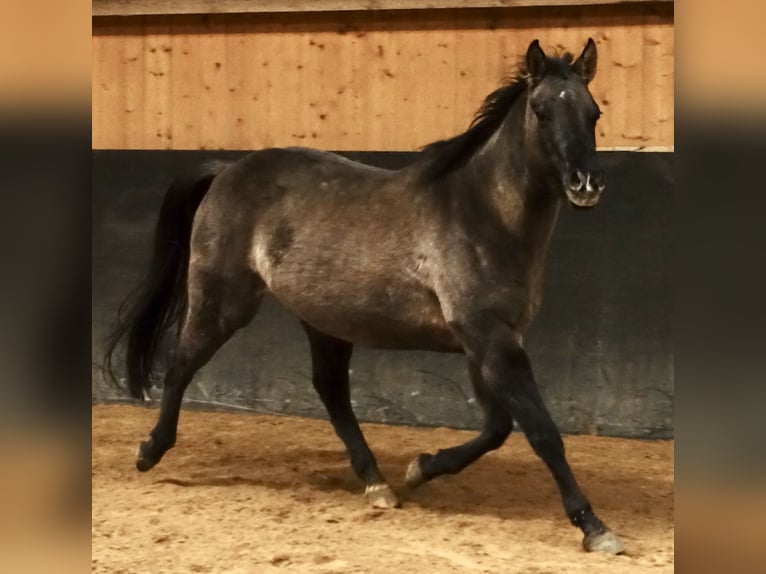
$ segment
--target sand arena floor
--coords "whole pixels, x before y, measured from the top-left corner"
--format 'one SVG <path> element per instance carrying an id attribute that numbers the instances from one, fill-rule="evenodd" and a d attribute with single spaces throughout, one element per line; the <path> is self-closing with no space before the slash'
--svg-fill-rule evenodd
<path id="1" fill-rule="evenodd" d="M 566 521 L 552 477 L 521 435 L 515 432 L 506 444 L 457 475 L 439 478 L 411 492 L 402 484 L 407 463 L 418 454 L 466 441 L 474 432 L 365 424 L 363 429 L 384 473 L 403 501 L 401 509 L 381 510 L 366 507 L 362 486 L 351 471 L 343 447 L 327 421 L 259 415 L 182 412 L 177 444 L 153 470 L 142 475 L 134 467 L 136 449 L 155 423 L 156 410 L 130 406 L 110 405 L 93 407 L 92 501 L 92 571 L 98 573 L 257 573 L 296 572 L 319 573 L 523 573 L 527 574 L 673 572 L 674 557 L 673 441 L 648 442 L 590 437 L 565 437 L 569 461 L 600 516 L 626 542 L 627 556 L 592 555 L 580 550 L 581 534 Z"/>

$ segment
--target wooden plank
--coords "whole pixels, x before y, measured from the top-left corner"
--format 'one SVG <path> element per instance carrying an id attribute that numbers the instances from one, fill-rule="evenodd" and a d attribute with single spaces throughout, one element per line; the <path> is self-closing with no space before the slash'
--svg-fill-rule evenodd
<path id="1" fill-rule="evenodd" d="M 92 13 L 94 17 L 107 16 L 128 16 L 174 14 L 210 14 L 243 13 L 356 11 L 375 10 L 400 10 L 481 8 L 528 7 L 546 7 L 608 5 L 632 3 L 672 3 L 674 0 L 92 0 Z"/>
<path id="2" fill-rule="evenodd" d="M 147 71 L 147 64 L 150 60 L 150 53 L 147 49 L 146 40 L 146 33 L 136 35 L 123 35 L 119 40 L 122 50 L 115 52 L 115 56 L 122 56 L 121 60 L 111 60 L 110 64 L 114 71 L 118 73 L 119 81 L 124 103 L 124 115 L 120 122 L 123 138 L 123 144 L 127 147 L 143 147 L 145 143 L 145 137 L 155 126 L 146 126 L 144 121 L 134 121 L 133 115 L 144 118 L 155 95 L 147 96 L 146 91 L 147 83 L 151 89 L 152 82 L 146 78 L 154 78 Z M 159 67 L 163 69 L 163 61 Z M 144 32 L 144 25 L 140 29 Z"/>
<path id="3" fill-rule="evenodd" d="M 144 118 L 144 145 L 156 149 L 172 149 L 172 77 L 171 56 L 172 48 L 171 44 L 170 27 L 165 19 L 153 19 L 146 22 L 143 32 L 145 74 L 144 75 L 144 100 L 143 104 Z"/>
<path id="4" fill-rule="evenodd" d="M 174 86 L 172 97 L 172 140 L 175 149 L 199 148 L 202 140 L 202 127 L 205 123 L 199 106 L 204 96 L 204 83 L 202 79 L 201 52 L 203 48 L 197 33 L 199 30 L 196 24 L 191 25 L 187 22 L 176 23 L 171 36 L 171 76 Z"/>

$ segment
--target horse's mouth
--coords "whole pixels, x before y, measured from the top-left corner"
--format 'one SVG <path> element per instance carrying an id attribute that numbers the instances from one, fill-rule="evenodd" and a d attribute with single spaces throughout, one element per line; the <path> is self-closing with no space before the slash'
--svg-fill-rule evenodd
<path id="1" fill-rule="evenodd" d="M 573 206 L 580 208 L 588 208 L 592 207 L 598 203 L 600 197 L 600 193 L 588 192 L 584 193 L 567 189 L 566 192 L 567 197 Z"/>

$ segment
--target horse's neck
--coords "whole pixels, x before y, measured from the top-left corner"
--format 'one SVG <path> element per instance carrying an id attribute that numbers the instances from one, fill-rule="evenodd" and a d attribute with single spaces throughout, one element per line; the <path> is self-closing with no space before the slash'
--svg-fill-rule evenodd
<path id="1" fill-rule="evenodd" d="M 545 263 L 549 245 L 560 207 L 560 193 L 546 188 L 544 182 L 535 179 L 530 170 L 525 149 L 524 132 L 524 111 L 517 109 L 510 112 L 505 122 L 472 159 L 470 169 L 475 183 L 474 192 L 481 189 L 485 196 L 485 203 L 493 213 L 492 219 L 503 228 L 497 232 L 507 234 L 509 243 L 520 258 L 513 260 L 525 262 L 522 267 L 515 269 L 514 273 L 521 273 L 529 290 L 530 318 L 534 316 L 541 300 Z"/>
<path id="2" fill-rule="evenodd" d="M 475 171 L 487 180 L 483 186 L 489 195 L 488 199 L 504 228 L 526 248 L 533 259 L 544 258 L 560 207 L 560 194 L 546 188 L 544 182 L 536 180 L 530 171 L 526 155 L 524 137 L 524 105 L 516 105 L 500 128 L 488 141 L 476 159 L 485 165 Z"/>

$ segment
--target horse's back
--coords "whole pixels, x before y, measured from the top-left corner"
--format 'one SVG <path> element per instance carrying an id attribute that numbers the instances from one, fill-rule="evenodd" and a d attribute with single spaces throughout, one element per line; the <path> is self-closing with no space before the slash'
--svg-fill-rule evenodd
<path id="1" fill-rule="evenodd" d="M 302 147 L 288 147 L 265 149 L 251 153 L 232 165 L 227 173 L 222 174 L 224 185 L 227 178 L 237 182 L 237 188 L 248 181 L 257 181 L 261 186 L 258 191 L 263 194 L 263 186 L 270 187 L 278 186 L 293 193 L 310 191 L 316 182 L 323 179 L 338 180 L 356 180 L 365 183 L 389 180 L 396 172 L 361 163 L 332 152 Z"/>
<path id="2" fill-rule="evenodd" d="M 194 226 L 204 234 L 230 234 L 241 236 L 245 228 L 253 228 L 275 210 L 290 211 L 290 206 L 307 205 L 321 206 L 336 201 L 339 194 L 345 198 L 346 191 L 353 189 L 358 193 L 363 189 L 378 187 L 392 178 L 393 172 L 356 162 L 334 153 L 307 148 L 293 147 L 289 148 L 271 148 L 253 152 L 232 163 L 215 178 L 206 197 L 199 208 Z"/>

